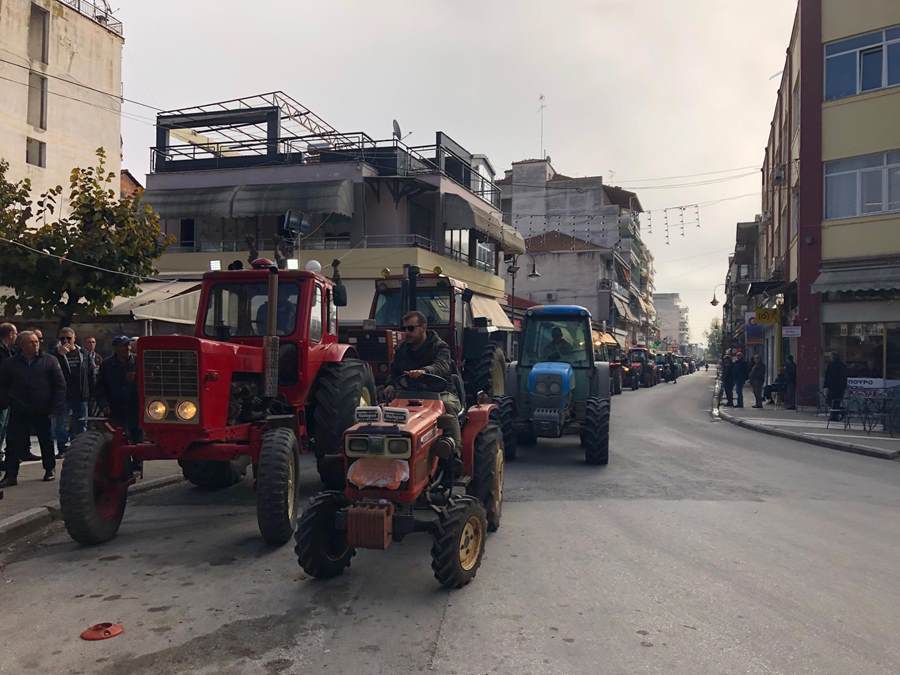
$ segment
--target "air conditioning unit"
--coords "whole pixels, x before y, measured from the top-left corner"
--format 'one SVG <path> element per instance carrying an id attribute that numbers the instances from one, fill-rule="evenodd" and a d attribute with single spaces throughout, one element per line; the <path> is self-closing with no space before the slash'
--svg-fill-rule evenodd
<path id="1" fill-rule="evenodd" d="M 557 294 L 552 292 L 547 292 L 546 295 L 546 300 L 551 302 L 557 300 Z"/>

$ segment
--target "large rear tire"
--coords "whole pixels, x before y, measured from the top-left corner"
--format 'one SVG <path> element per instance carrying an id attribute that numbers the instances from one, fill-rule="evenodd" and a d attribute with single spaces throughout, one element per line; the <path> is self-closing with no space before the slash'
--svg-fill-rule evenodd
<path id="1" fill-rule="evenodd" d="M 511 461 L 515 460 L 517 456 L 518 436 L 515 430 L 515 421 L 516 417 L 515 402 L 511 396 L 503 396 L 494 398 L 494 402 L 497 406 L 496 420 L 500 428 L 502 435 L 505 459 Z"/>
<path id="2" fill-rule="evenodd" d="M 618 395 L 622 394 L 623 388 L 623 383 L 621 370 L 616 370 L 614 375 L 612 379 L 612 395 Z"/>
<path id="3" fill-rule="evenodd" d="M 432 558 L 432 569 L 437 580 L 446 588 L 461 588 L 470 582 L 476 575 L 483 557 L 487 526 L 485 510 L 478 500 L 470 496 L 461 496 L 452 499 L 446 509 L 440 513 L 439 520 L 434 533 L 434 541 L 431 552 Z"/>
<path id="4" fill-rule="evenodd" d="M 319 474 L 326 488 L 333 490 L 342 490 L 345 484 L 342 454 L 342 439 L 344 431 L 355 423 L 355 409 L 361 405 L 372 405 L 375 400 L 375 384 L 371 370 L 365 362 L 354 359 L 323 365 L 317 379 L 314 400 L 313 425 L 313 436 Z"/>
<path id="5" fill-rule="evenodd" d="M 467 405 L 472 405 L 476 402 L 478 393 L 482 391 L 491 397 L 501 396 L 505 395 L 506 358 L 502 349 L 498 344 L 488 343 L 477 359 L 471 359 L 465 363 L 464 374 L 464 382 L 467 399 Z"/>
<path id="6" fill-rule="evenodd" d="M 581 441 L 585 452 L 586 463 L 590 465 L 608 465 L 609 455 L 610 406 L 608 400 L 592 397 L 587 400 Z"/>
<path id="7" fill-rule="evenodd" d="M 488 532 L 493 532 L 499 529 L 502 512 L 504 465 L 504 456 L 503 437 L 499 428 L 493 424 L 488 424 L 476 437 L 474 445 L 474 475 L 468 489 L 469 494 L 477 498 L 485 508 Z"/>
<path id="8" fill-rule="evenodd" d="M 65 526 L 70 536 L 78 543 L 89 545 L 104 543 L 115 537 L 120 526 L 126 505 L 128 484 L 125 476 L 111 477 L 106 470 L 111 450 L 112 438 L 108 435 L 94 430 L 80 434 L 72 441 L 62 466 L 59 489 L 60 506 Z"/>
<path id="9" fill-rule="evenodd" d="M 348 543 L 346 531 L 337 530 L 334 526 L 335 514 L 348 504 L 342 493 L 333 491 L 321 492 L 311 499 L 298 524 L 295 551 L 299 564 L 306 573 L 316 578 L 325 579 L 338 576 L 347 568 L 356 552 Z"/>
<path id="10" fill-rule="evenodd" d="M 256 481 L 257 515 L 259 529 L 263 538 L 268 544 L 279 546 L 289 541 L 295 530 L 298 514 L 299 456 L 299 445 L 294 431 L 290 428 L 282 427 L 268 430 L 262 437 Z"/>
<path id="11" fill-rule="evenodd" d="M 243 470 L 240 463 L 233 461 L 189 460 L 179 460 L 185 479 L 200 488 L 211 490 L 223 489 L 238 483 L 243 477 Z"/>

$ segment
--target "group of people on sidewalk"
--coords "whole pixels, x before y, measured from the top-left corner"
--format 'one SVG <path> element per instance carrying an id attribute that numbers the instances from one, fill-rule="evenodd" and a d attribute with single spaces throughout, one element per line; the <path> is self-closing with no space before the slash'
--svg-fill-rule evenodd
<path id="1" fill-rule="evenodd" d="M 766 386 L 766 366 L 759 355 L 753 355 L 748 365 L 743 353 L 738 350 L 724 354 L 720 364 L 720 374 L 723 393 L 726 399 L 725 406 L 743 408 L 744 404 L 743 390 L 746 383 L 750 383 L 755 399 L 753 408 L 762 408 L 764 400 L 773 404 L 776 392 L 784 397 L 785 409 L 796 409 L 796 392 L 797 370 L 795 360 L 790 354 L 785 357 L 784 365 L 780 370 L 775 380 Z"/>
<path id="2" fill-rule="evenodd" d="M 113 354 L 104 359 L 96 350 L 96 339 L 88 336 L 79 347 L 73 328 L 61 328 L 55 347 L 45 350 L 42 330 L 35 328 L 19 333 L 13 323 L 1 323 L 0 328 L 0 448 L 5 438 L 5 456 L 0 455 L 5 472 L 0 488 L 17 486 L 20 462 L 42 460 L 45 481 L 55 480 L 56 460 L 64 456 L 72 439 L 86 430 L 88 415 L 94 408 L 127 431 L 132 439 L 138 435 L 138 404 L 135 358 L 130 337 L 120 335 L 112 340 Z M 37 437 L 41 453 L 40 458 L 31 454 L 30 439 L 32 433 Z"/>

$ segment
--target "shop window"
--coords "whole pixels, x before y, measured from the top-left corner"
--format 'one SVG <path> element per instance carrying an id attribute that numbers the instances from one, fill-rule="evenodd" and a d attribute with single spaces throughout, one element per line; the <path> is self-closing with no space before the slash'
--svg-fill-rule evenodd
<path id="1" fill-rule="evenodd" d="M 885 340 L 884 341 L 885 323 L 838 323 L 836 324 L 824 324 L 825 344 L 825 352 L 837 352 L 846 365 L 848 377 L 883 378 L 884 374 Z"/>
<path id="2" fill-rule="evenodd" d="M 889 323 L 885 325 L 886 341 L 886 363 L 887 369 L 885 375 L 886 379 L 900 381 L 900 323 Z"/>

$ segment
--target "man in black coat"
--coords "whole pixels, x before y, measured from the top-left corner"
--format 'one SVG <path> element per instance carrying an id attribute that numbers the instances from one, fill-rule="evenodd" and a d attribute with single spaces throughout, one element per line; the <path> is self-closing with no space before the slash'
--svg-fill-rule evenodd
<path id="1" fill-rule="evenodd" d="M 744 408 L 743 394 L 743 390 L 745 383 L 748 379 L 749 371 L 748 365 L 742 352 L 738 352 L 732 366 L 732 373 L 736 394 L 736 403 L 735 407 Z"/>
<path id="2" fill-rule="evenodd" d="M 132 442 L 140 441 L 140 431 L 138 423 L 138 394 L 136 376 L 136 358 L 130 349 L 130 339 L 126 336 L 116 336 L 112 342 L 114 355 L 103 360 L 98 377 L 97 396 L 98 405 L 114 424 L 123 428 Z"/>
<path id="3" fill-rule="evenodd" d="M 7 436 L 8 447 L 5 478 L 0 482 L 0 488 L 16 486 L 20 460 L 25 453 L 32 429 L 38 437 L 44 469 L 44 481 L 54 480 L 55 463 L 51 433 L 50 414 L 61 415 L 65 409 L 66 385 L 59 363 L 53 356 L 40 352 L 40 341 L 32 331 L 25 331 L 18 335 L 17 344 L 21 352 L 5 360 L 0 368 L 0 409 L 9 409 L 10 415 Z"/>
<path id="4" fill-rule="evenodd" d="M 733 407 L 733 389 L 734 385 L 733 372 L 733 364 L 730 356 L 726 354 L 722 359 L 721 374 L 721 384 L 726 396 L 726 401 L 725 405 L 728 407 Z"/>
<path id="5" fill-rule="evenodd" d="M 0 366 L 2 366 L 3 361 L 14 356 L 16 348 L 15 345 L 18 335 L 16 326 L 11 323 L 2 323 L 0 326 Z M 4 410 L 0 410 L 0 445 L 1 447 L 6 437 L 6 431 L 8 423 L 9 413 L 8 409 Z M 5 457 L 0 447 L 0 471 L 5 465 Z"/>
<path id="6" fill-rule="evenodd" d="M 784 372 L 785 394 L 785 408 L 791 410 L 796 409 L 796 389 L 797 367 L 792 355 L 788 354 L 785 358 Z"/>
<path id="7" fill-rule="evenodd" d="M 86 421 L 89 403 L 93 396 L 96 378 L 96 372 L 93 358 L 79 346 L 75 342 L 76 335 L 74 329 L 66 327 L 60 330 L 58 344 L 53 354 L 58 360 L 66 381 L 66 410 L 64 414 L 55 417 L 55 432 L 58 454 L 63 455 L 68 448 L 70 440 L 86 430 Z"/>
<path id="8" fill-rule="evenodd" d="M 826 369 L 824 379 L 823 388 L 831 412 L 831 421 L 838 421 L 841 417 L 840 410 L 842 406 L 842 401 L 847 385 L 847 370 L 845 365 L 837 352 L 832 352 L 830 356 L 830 360 Z"/>

